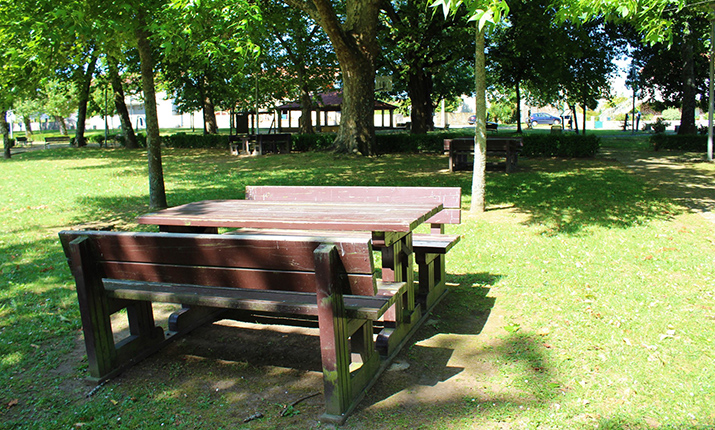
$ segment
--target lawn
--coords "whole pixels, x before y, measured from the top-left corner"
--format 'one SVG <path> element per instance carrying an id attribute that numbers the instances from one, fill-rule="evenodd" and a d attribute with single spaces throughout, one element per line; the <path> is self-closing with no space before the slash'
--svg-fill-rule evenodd
<path id="1" fill-rule="evenodd" d="M 242 198 L 244 186 L 262 184 L 460 186 L 463 191 L 463 223 L 447 230 L 464 236 L 447 258 L 452 291 L 396 360 L 403 369 L 386 372 L 345 426 L 350 429 L 432 428 L 436 429 L 711 428 L 715 425 L 715 225 L 690 212 L 658 189 L 658 183 L 635 175 L 611 157 L 582 160 L 521 160 L 518 171 L 509 175 L 495 169 L 487 172 L 487 213 L 470 214 L 471 172 L 448 173 L 446 157 L 433 155 L 391 155 L 374 158 L 344 157 L 318 153 L 257 157 L 232 157 L 220 151 L 164 150 L 164 173 L 170 206 L 203 199 Z M 252 331 L 219 325 L 203 329 L 128 370 L 124 375 L 93 391 L 81 382 L 86 370 L 74 283 L 57 240 L 58 230 L 112 225 L 119 230 L 151 229 L 134 223 L 135 217 L 148 211 L 146 154 L 139 150 L 68 148 L 34 151 L 16 155 L 0 167 L 0 335 L 0 428 L 56 429 L 121 427 L 130 428 L 324 428 L 317 420 L 322 408 L 321 395 L 297 404 L 286 417 L 277 417 L 285 404 L 321 387 L 319 368 L 295 369 L 275 357 L 231 355 L 232 341 L 257 338 L 255 347 L 269 352 L 292 333 L 274 335 L 235 334 Z M 605 150 L 647 152 L 643 138 L 604 139 Z M 257 412 L 264 416 L 244 424 L 244 419 Z M 715 173 L 708 164 L 703 175 Z"/>

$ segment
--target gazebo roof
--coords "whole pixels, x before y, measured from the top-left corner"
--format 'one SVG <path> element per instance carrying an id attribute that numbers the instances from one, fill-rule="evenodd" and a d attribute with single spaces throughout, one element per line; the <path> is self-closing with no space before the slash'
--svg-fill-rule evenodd
<path id="1" fill-rule="evenodd" d="M 318 94 L 319 100 L 317 107 L 323 111 L 341 111 L 341 107 L 343 99 L 342 92 L 330 92 L 332 93 Z M 375 100 L 375 110 L 388 110 L 393 111 L 398 107 L 381 101 Z M 279 110 L 292 110 L 297 111 L 301 110 L 301 106 L 299 102 L 292 102 L 276 107 Z"/>

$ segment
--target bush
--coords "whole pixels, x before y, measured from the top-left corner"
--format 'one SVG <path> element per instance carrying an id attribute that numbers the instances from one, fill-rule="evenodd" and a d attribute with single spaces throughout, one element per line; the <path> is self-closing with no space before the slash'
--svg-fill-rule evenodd
<path id="1" fill-rule="evenodd" d="M 219 149 L 229 149 L 229 137 L 226 135 L 217 135 L 213 134 L 201 135 L 182 133 L 177 133 L 172 135 L 162 136 L 162 142 L 167 147 L 172 148 Z M 146 140 L 144 137 L 144 148 L 146 145 Z"/>
<path id="2" fill-rule="evenodd" d="M 296 134 L 292 135 L 291 142 L 292 150 L 304 152 L 307 151 L 321 151 L 330 149 L 335 139 L 336 135 L 335 133 L 322 133 L 318 134 Z"/>
<path id="3" fill-rule="evenodd" d="M 655 123 L 651 124 L 652 128 L 655 133 L 664 133 L 669 125 L 670 125 L 670 123 L 666 121 L 661 117 L 660 117 L 656 119 Z"/>
<path id="4" fill-rule="evenodd" d="M 701 135 L 678 135 L 656 134 L 650 137 L 650 141 L 653 145 L 654 150 L 657 151 L 661 149 L 704 152 L 707 150 L 707 136 Z"/>
<path id="5" fill-rule="evenodd" d="M 559 134 L 535 134 L 533 135 L 527 135 L 523 137 L 524 146 L 521 155 L 529 157 L 555 157 L 582 158 L 593 157 L 597 153 L 600 146 L 600 140 L 597 136 L 593 135 Z"/>

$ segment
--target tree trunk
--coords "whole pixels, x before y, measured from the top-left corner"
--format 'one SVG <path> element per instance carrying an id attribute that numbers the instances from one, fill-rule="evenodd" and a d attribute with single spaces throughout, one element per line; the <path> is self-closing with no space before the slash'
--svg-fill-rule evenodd
<path id="1" fill-rule="evenodd" d="M 206 96 L 204 99 L 203 108 L 204 122 L 205 126 L 204 129 L 206 134 L 218 134 L 218 129 L 214 105 L 210 97 Z"/>
<path id="2" fill-rule="evenodd" d="M 75 136 L 75 143 L 77 147 L 83 147 L 87 145 L 85 134 L 87 111 L 87 107 L 90 96 L 90 92 L 92 79 L 98 58 L 95 52 L 93 52 L 90 57 L 89 61 L 87 65 L 86 71 L 77 70 L 78 100 L 77 126 Z"/>
<path id="3" fill-rule="evenodd" d="M 517 118 L 517 133 L 520 134 L 523 132 L 522 129 L 522 125 L 521 121 L 522 117 L 521 104 L 520 83 L 521 82 L 517 81 L 515 86 L 516 98 L 517 108 L 516 112 Z M 529 118 L 527 121 L 531 120 Z"/>
<path id="4" fill-rule="evenodd" d="M 137 140 L 125 101 L 125 95 L 119 73 L 116 59 L 108 57 L 108 71 L 111 82 L 113 93 L 114 104 L 120 118 L 121 126 L 125 141 L 125 148 L 130 149 L 138 148 Z"/>
<path id="5" fill-rule="evenodd" d="M 312 8 L 305 2 L 287 0 L 291 4 L 306 11 L 319 23 L 329 37 L 334 48 L 342 71 L 343 87 L 342 117 L 339 131 L 334 144 L 337 152 L 360 153 L 364 155 L 375 155 L 374 102 L 375 59 L 379 49 L 377 41 L 377 27 L 381 0 L 348 0 L 345 5 L 345 15 L 344 24 L 340 21 L 332 4 L 326 0 L 312 0 Z"/>
<path id="6" fill-rule="evenodd" d="M 307 134 L 312 134 L 314 133 L 312 121 L 312 102 L 309 91 L 305 85 L 301 90 L 301 115 L 299 123 L 300 133 Z"/>
<path id="7" fill-rule="evenodd" d="M 684 42 L 681 47 L 683 63 L 683 94 L 681 114 L 681 120 L 678 134 L 697 134 L 697 128 L 695 123 L 696 95 L 697 92 L 695 79 L 694 56 L 693 46 L 695 43 L 692 27 L 684 36 Z"/>
<path id="8" fill-rule="evenodd" d="M 63 136 L 67 136 L 68 134 L 65 118 L 61 116 L 55 115 L 54 116 L 55 120 L 58 124 L 60 132 Z"/>
<path id="9" fill-rule="evenodd" d="M 476 107 L 475 136 L 474 159 L 472 186 L 472 198 L 470 210 L 473 212 L 484 212 L 486 207 L 485 197 L 486 179 L 486 142 L 487 138 L 486 131 L 486 82 L 485 51 L 485 37 L 483 29 L 479 29 L 477 25 L 475 65 Z"/>
<path id="10" fill-rule="evenodd" d="M 26 136 L 29 138 L 33 135 L 31 123 L 31 118 L 28 116 L 24 116 L 23 119 L 23 124 L 24 122 Z"/>
<path id="11" fill-rule="evenodd" d="M 572 112 L 572 116 L 574 121 L 574 127 L 576 134 L 579 134 L 578 120 L 577 117 L 576 105 L 575 104 L 570 106 Z"/>
<path id="12" fill-rule="evenodd" d="M 167 204 L 164 183 L 161 155 L 160 136 L 157 112 L 154 79 L 154 67 L 151 48 L 149 40 L 150 35 L 147 29 L 143 11 L 139 11 L 137 16 L 138 26 L 135 32 L 140 60 L 142 87 L 144 99 L 146 119 L 147 141 L 150 208 L 155 209 L 167 208 Z"/>
<path id="13" fill-rule="evenodd" d="M 428 76 L 423 69 L 417 68 L 410 73 L 408 85 L 410 98 L 412 107 L 411 116 L 411 133 L 418 134 L 424 134 L 434 129 L 434 110 L 431 98 L 433 89 L 433 82 L 431 76 Z"/>
<path id="14" fill-rule="evenodd" d="M 583 118 L 582 125 L 582 135 L 585 135 L 586 133 L 586 127 L 587 111 L 586 113 L 587 107 L 585 102 L 582 106 L 583 108 L 583 113 L 582 120 Z"/>
<path id="15" fill-rule="evenodd" d="M 11 159 L 11 144 L 9 134 L 9 125 L 7 121 L 7 111 L 3 110 L 0 113 L 0 132 L 2 136 L 3 144 L 4 151 L 3 156 L 4 159 Z"/>

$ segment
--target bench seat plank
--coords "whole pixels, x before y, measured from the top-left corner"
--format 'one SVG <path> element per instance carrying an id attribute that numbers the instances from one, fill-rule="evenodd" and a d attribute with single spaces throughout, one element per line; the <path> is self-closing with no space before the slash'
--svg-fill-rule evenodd
<path id="1" fill-rule="evenodd" d="M 221 308 L 288 314 L 317 316 L 318 310 L 315 293 L 249 289 L 241 288 L 211 287 L 199 285 L 121 280 L 115 279 L 103 279 L 103 285 L 109 297 L 119 299 L 152 301 Z M 350 318 L 378 320 L 386 311 L 406 287 L 404 283 L 380 283 L 377 296 L 366 296 L 344 295 L 345 310 Z"/>
<path id="2" fill-rule="evenodd" d="M 413 234 L 413 250 L 417 253 L 445 254 L 460 241 L 461 235 L 432 234 Z"/>

